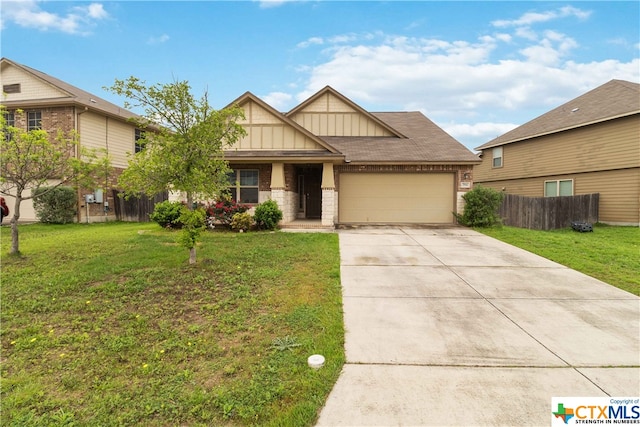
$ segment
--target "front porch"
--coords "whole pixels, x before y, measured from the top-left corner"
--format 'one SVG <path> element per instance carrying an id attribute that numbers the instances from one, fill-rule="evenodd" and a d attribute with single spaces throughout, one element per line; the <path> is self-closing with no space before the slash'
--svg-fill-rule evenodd
<path id="1" fill-rule="evenodd" d="M 239 180 L 233 193 L 241 203 L 258 204 L 270 199 L 275 201 L 283 212 L 281 227 L 310 229 L 319 228 L 333 228 L 337 217 L 337 195 L 335 186 L 334 169 L 333 163 L 295 163 L 274 162 L 266 164 L 242 164 L 230 163 L 230 167 L 236 172 L 240 171 L 239 176 L 251 176 L 251 179 Z"/>

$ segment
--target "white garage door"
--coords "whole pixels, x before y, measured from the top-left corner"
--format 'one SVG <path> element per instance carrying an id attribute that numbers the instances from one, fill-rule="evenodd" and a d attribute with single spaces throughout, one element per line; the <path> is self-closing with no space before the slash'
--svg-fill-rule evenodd
<path id="1" fill-rule="evenodd" d="M 444 173 L 404 174 L 390 173 L 342 173 L 339 179 L 339 223 L 452 223 L 454 208 L 454 173 Z"/>

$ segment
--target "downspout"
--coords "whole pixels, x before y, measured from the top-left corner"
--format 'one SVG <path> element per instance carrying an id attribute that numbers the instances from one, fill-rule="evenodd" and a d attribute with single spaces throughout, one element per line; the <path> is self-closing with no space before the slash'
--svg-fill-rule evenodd
<path id="1" fill-rule="evenodd" d="M 88 111 L 88 107 L 85 106 L 83 111 L 78 111 L 77 106 L 74 106 L 74 122 L 75 120 L 74 129 L 78 136 L 78 143 L 76 146 L 76 158 L 80 160 L 81 156 L 81 144 L 80 121 L 80 115 Z M 80 186 L 77 186 L 78 209 L 77 210 L 77 222 L 80 223 L 81 221 L 81 211 L 80 206 L 82 202 L 83 198 L 81 192 Z M 88 213 L 87 218 L 88 220 Z"/>
<path id="2" fill-rule="evenodd" d="M 108 222 L 108 212 L 106 206 L 105 208 L 105 203 L 108 199 L 108 193 L 107 189 L 109 184 L 109 168 L 105 168 L 105 184 L 103 194 L 103 201 L 102 203 L 105 221 Z M 105 131 L 105 151 L 106 149 L 105 155 L 108 159 L 109 155 L 109 146 L 108 142 L 109 138 L 109 118 L 110 117 L 106 116 Z"/>

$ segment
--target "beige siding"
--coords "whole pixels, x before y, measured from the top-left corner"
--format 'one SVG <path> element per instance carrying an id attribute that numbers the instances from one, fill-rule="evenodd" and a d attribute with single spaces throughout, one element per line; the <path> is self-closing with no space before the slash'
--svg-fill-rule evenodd
<path id="1" fill-rule="evenodd" d="M 454 181 L 455 173 L 424 173 L 408 174 L 386 173 L 346 173 L 340 174 L 339 201 L 339 223 L 452 223 L 455 201 Z"/>
<path id="2" fill-rule="evenodd" d="M 621 224 L 640 225 L 640 167 L 628 169 L 577 174 L 554 175 L 545 177 L 498 181 L 480 183 L 482 185 L 513 194 L 523 195 L 531 197 L 544 197 L 544 180 L 555 180 L 574 179 L 574 195 L 600 193 L 599 218 L 600 222 Z"/>
<path id="3" fill-rule="evenodd" d="M 36 99 L 44 99 L 65 97 L 69 95 L 62 91 L 11 65 L 7 65 L 2 69 L 1 80 L 2 85 L 17 84 L 21 84 L 21 92 L 17 93 L 3 94 L 2 100 L 5 102 L 12 101 L 20 101 Z"/>
<path id="4" fill-rule="evenodd" d="M 474 168 L 476 182 L 551 175 L 618 169 L 640 166 L 640 115 L 633 116 L 534 139 L 526 141 L 503 145 L 503 168 L 492 168 L 492 149 L 484 150 L 482 164 Z"/>
<path id="5" fill-rule="evenodd" d="M 78 118 L 80 141 L 82 146 L 91 149 L 95 149 L 106 148 L 107 134 L 107 119 L 105 116 L 91 112 L 86 112 L 79 115 Z"/>
<path id="6" fill-rule="evenodd" d="M 126 168 L 128 161 L 128 155 L 133 154 L 134 148 L 135 132 L 135 128 L 132 124 L 126 123 L 112 119 L 109 119 L 108 124 L 108 150 L 110 154 L 111 160 L 114 167 Z"/>
<path id="7" fill-rule="evenodd" d="M 313 139 L 284 122 L 282 118 L 275 115 L 254 102 L 248 102 L 242 106 L 245 114 L 245 120 L 240 122 L 247 132 L 247 135 L 229 149 L 244 150 L 321 150 L 325 151 L 325 148 L 316 143 Z"/>
<path id="8" fill-rule="evenodd" d="M 323 136 L 393 136 L 393 134 L 366 115 L 358 111 L 334 95 L 327 93 L 308 105 L 291 117 L 298 124 L 316 135 Z"/>
<path id="9" fill-rule="evenodd" d="M 92 112 L 87 112 L 79 115 L 79 130 L 81 146 L 90 149 L 106 149 L 109 153 L 112 162 L 112 166 L 123 168 L 127 166 L 127 157 L 128 153 L 132 153 L 134 148 L 135 128 L 132 124 L 123 122 Z"/>
<path id="10" fill-rule="evenodd" d="M 317 135 L 322 136 L 393 136 L 390 132 L 365 115 L 360 113 L 337 113 L 333 112 L 317 113 L 312 113 L 302 112 L 293 116 L 293 120 L 304 128 Z"/>
<path id="11" fill-rule="evenodd" d="M 353 107 L 349 105 L 339 98 L 334 95 L 330 93 L 326 93 L 320 97 L 313 102 L 305 106 L 302 112 L 309 113 L 319 112 L 323 113 L 328 112 L 334 112 L 351 113 L 356 111 Z"/>

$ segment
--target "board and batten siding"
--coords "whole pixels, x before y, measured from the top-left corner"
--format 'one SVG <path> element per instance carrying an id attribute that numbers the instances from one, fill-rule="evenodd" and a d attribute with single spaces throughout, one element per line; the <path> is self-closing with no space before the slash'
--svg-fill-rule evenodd
<path id="1" fill-rule="evenodd" d="M 20 93 L 9 93 L 3 94 L 3 102 L 20 101 L 24 101 L 36 99 L 46 99 L 66 97 L 70 95 L 53 86 L 11 65 L 6 65 L 2 70 L 2 85 L 20 84 Z"/>
<path id="2" fill-rule="evenodd" d="M 510 194 L 514 194 L 532 197 L 544 197 L 544 181 L 549 180 L 563 180 L 572 179 L 574 183 L 574 195 L 600 193 L 599 214 L 599 221 L 604 223 L 624 225 L 640 225 L 640 167 L 626 169 L 575 174 L 553 175 L 545 177 L 529 178 L 484 182 L 480 184 Z"/>
<path id="3" fill-rule="evenodd" d="M 640 166 L 640 114 L 631 116 L 519 142 L 503 145 L 503 167 L 492 168 L 492 148 L 484 150 L 482 164 L 474 167 L 475 183 L 518 178 L 535 177 L 563 174 L 631 168 Z"/>
<path id="4" fill-rule="evenodd" d="M 128 159 L 126 154 L 134 152 L 135 126 L 131 124 L 116 120 L 103 115 L 91 112 L 86 112 L 79 115 L 79 130 L 81 146 L 90 149 L 106 149 L 110 156 L 112 166 L 119 168 L 126 168 Z"/>
<path id="5" fill-rule="evenodd" d="M 248 134 L 235 144 L 228 149 L 231 150 L 325 150 L 308 136 L 294 128 L 256 103 L 254 102 L 248 102 L 241 107 L 244 109 L 245 119 L 237 122 L 245 128 Z"/>
<path id="6" fill-rule="evenodd" d="M 394 136 L 392 133 L 369 117 L 356 110 L 337 97 L 331 94 L 325 94 L 325 95 L 306 106 L 300 111 L 290 117 L 293 120 L 298 124 L 316 135 L 323 136 Z"/>

